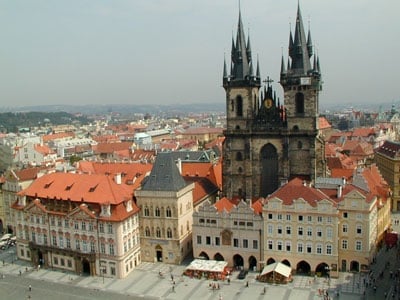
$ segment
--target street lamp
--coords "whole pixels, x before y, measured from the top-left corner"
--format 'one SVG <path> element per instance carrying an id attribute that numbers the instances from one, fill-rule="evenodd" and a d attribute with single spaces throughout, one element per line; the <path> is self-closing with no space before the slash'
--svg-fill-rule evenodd
<path id="1" fill-rule="evenodd" d="M 106 267 L 104 266 L 105 267 L 101 267 L 101 270 L 100 268 L 102 275 L 103 283 L 104 285 L 104 275 L 106 271 Z"/>

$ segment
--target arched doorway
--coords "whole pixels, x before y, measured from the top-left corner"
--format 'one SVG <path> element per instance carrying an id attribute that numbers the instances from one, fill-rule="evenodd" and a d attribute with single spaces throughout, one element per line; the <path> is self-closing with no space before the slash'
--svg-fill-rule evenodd
<path id="1" fill-rule="evenodd" d="M 359 262 L 355 261 L 351 261 L 350 266 L 350 272 L 358 272 L 360 271 L 359 266 Z"/>
<path id="2" fill-rule="evenodd" d="M 341 270 L 342 272 L 346 272 L 347 270 L 347 264 L 346 260 L 342 260 L 341 265 Z"/>
<path id="3" fill-rule="evenodd" d="M 91 273 L 90 268 L 90 264 L 88 260 L 87 259 L 83 259 L 82 262 L 82 275 L 86 276 L 90 276 Z"/>
<path id="4" fill-rule="evenodd" d="M 41 268 L 44 264 L 43 254 L 40 250 L 37 252 L 38 258 L 38 266 L 39 264 Z"/>
<path id="5" fill-rule="evenodd" d="M 263 146 L 261 150 L 260 156 L 261 164 L 261 173 L 260 192 L 260 196 L 265 197 L 272 193 L 279 187 L 278 172 L 278 155 L 277 150 L 272 144 L 268 144 Z"/>
<path id="6" fill-rule="evenodd" d="M 270 257 L 267 261 L 267 265 L 271 264 L 275 262 L 275 259 L 271 258 Z"/>
<path id="7" fill-rule="evenodd" d="M 309 264 L 305 261 L 300 261 L 297 265 L 296 269 L 296 273 L 302 275 L 310 275 L 311 268 Z"/>
<path id="8" fill-rule="evenodd" d="M 290 267 L 291 267 L 291 266 L 290 262 L 286 259 L 282 261 L 282 264 L 284 264 Z"/>
<path id="9" fill-rule="evenodd" d="M 160 245 L 156 245 L 155 247 L 156 257 L 157 262 L 162 262 L 163 260 L 163 251 L 161 246 Z"/>
<path id="10" fill-rule="evenodd" d="M 315 271 L 317 276 L 328 277 L 329 277 L 329 273 L 330 269 L 329 270 L 329 265 L 325 263 L 321 263 L 318 265 L 317 266 Z"/>
<path id="11" fill-rule="evenodd" d="M 214 256 L 214 260 L 219 261 L 224 261 L 224 257 L 219 253 L 216 253 Z"/>
<path id="12" fill-rule="evenodd" d="M 208 254 L 203 251 L 203 252 L 200 253 L 199 257 L 200 259 L 209 260 L 209 258 Z"/>
<path id="13" fill-rule="evenodd" d="M 238 254 L 237 254 L 233 256 L 234 266 L 238 268 L 242 269 L 244 265 L 244 261 L 242 256 Z"/>
<path id="14" fill-rule="evenodd" d="M 249 270 L 253 271 L 254 269 L 254 272 L 257 268 L 257 260 L 254 256 L 250 256 L 248 261 L 249 263 Z"/>

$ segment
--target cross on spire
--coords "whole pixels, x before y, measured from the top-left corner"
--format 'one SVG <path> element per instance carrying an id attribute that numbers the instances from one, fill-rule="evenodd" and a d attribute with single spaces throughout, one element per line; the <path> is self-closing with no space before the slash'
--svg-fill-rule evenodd
<path id="1" fill-rule="evenodd" d="M 263 83 L 266 83 L 268 87 L 271 85 L 269 84 L 273 82 L 273 80 L 268 76 L 267 75 L 267 79 L 263 80 Z"/>

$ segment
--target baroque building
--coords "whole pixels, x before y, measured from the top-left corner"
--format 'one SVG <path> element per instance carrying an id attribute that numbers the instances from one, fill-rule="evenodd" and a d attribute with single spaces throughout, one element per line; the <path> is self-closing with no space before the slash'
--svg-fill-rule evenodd
<path id="1" fill-rule="evenodd" d="M 266 80 L 267 84 L 262 90 L 259 63 L 253 62 L 250 39 L 245 37 L 240 10 L 236 38 L 232 39 L 231 62 L 229 75 L 225 60 L 223 74 L 223 86 L 226 92 L 226 102 L 227 126 L 224 132 L 225 140 L 223 151 L 224 160 L 223 165 L 223 194 L 229 198 L 238 197 L 248 199 L 267 196 L 276 190 L 281 184 L 294 177 L 299 177 L 309 180 L 313 180 L 319 176 L 325 175 L 324 144 L 319 132 L 319 95 L 322 85 L 319 60 L 313 50 L 310 30 L 306 36 L 300 10 L 298 6 L 294 36 L 290 31 L 289 42 L 289 56 L 287 67 L 282 56 L 280 79 L 280 83 L 283 88 L 284 98 L 284 104 L 280 102 L 272 88 L 270 79 Z"/>
<path id="2" fill-rule="evenodd" d="M 81 274 L 92 275 L 100 275 L 117 278 L 124 278 L 141 262 L 140 255 L 139 223 L 138 216 L 139 210 L 134 201 L 132 189 L 122 182 L 121 173 L 114 176 L 65 173 L 51 173 L 36 179 L 29 187 L 18 193 L 17 199 L 12 206 L 12 212 L 15 223 L 15 233 L 17 237 L 17 255 L 19 259 L 31 261 L 34 266 L 57 268 Z"/>

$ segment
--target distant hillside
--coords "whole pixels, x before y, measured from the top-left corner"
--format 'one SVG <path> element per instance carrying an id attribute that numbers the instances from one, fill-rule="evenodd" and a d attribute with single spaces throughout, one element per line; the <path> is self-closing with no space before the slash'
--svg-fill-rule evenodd
<path id="1" fill-rule="evenodd" d="M 225 112 L 225 102 L 219 102 L 217 103 L 197 103 L 161 105 L 136 105 L 118 104 L 96 105 L 49 105 L 37 106 L 15 107 L 0 108 L 0 112 L 28 112 L 32 111 L 45 112 L 58 112 L 79 113 L 87 115 L 93 115 L 97 114 L 100 115 L 116 112 L 122 114 L 148 113 L 153 114 L 178 112 L 176 113 L 196 113 L 219 112 Z"/>
<path id="2" fill-rule="evenodd" d="M 32 111 L 30 112 L 12 112 L 0 113 L 0 131 L 9 133 L 10 132 L 18 132 L 19 129 L 23 128 L 27 128 L 41 126 L 49 124 L 52 125 L 70 124 L 77 121 L 81 124 L 88 124 L 88 119 L 84 116 L 75 116 L 69 113 L 65 112 L 38 112 Z"/>

